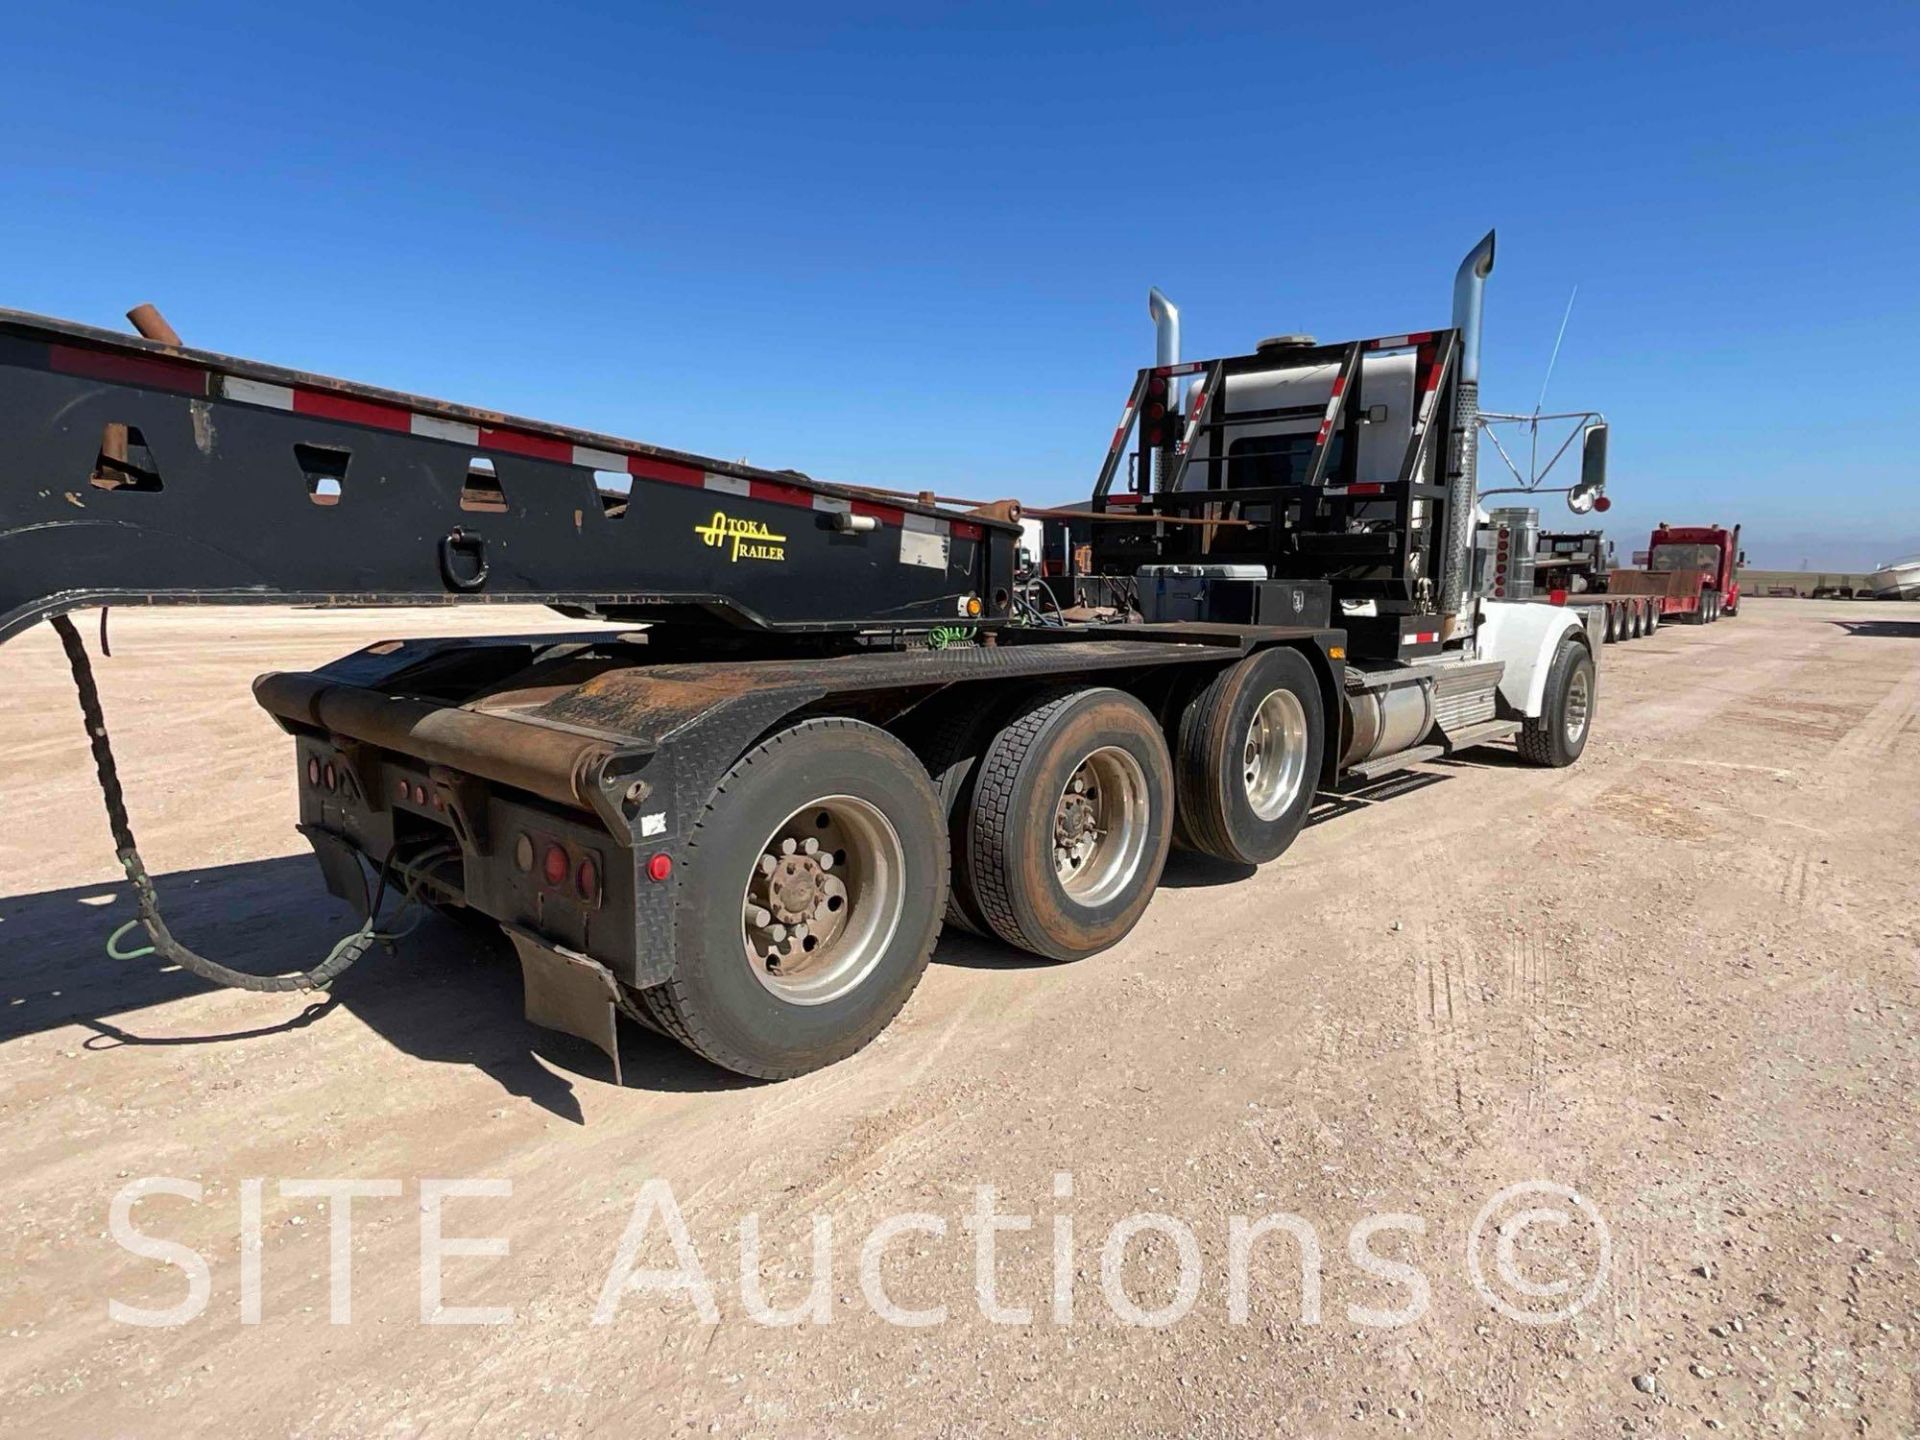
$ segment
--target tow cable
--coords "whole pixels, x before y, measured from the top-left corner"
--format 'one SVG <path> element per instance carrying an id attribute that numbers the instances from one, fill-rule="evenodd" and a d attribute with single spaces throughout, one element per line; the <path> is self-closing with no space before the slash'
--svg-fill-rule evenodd
<path id="1" fill-rule="evenodd" d="M 399 939 L 412 929 L 387 933 L 378 930 L 376 920 L 387 888 L 389 865 L 382 864 L 377 885 L 366 903 L 366 923 L 340 940 L 322 962 L 311 970 L 275 975 L 262 975 L 234 969 L 201 956 L 173 938 L 160 912 L 157 895 L 135 842 L 91 664 L 78 630 L 64 614 L 50 620 L 60 638 L 74 678 L 116 853 L 133 889 L 140 917 L 114 930 L 107 947 L 113 958 L 130 959 L 153 954 L 215 984 L 254 992 L 293 992 L 325 989 L 378 942 Z M 152 944 L 128 951 L 118 948 L 119 938 L 136 925 L 144 926 Z M 416 900 L 417 878 L 410 878 L 396 922 Z"/>

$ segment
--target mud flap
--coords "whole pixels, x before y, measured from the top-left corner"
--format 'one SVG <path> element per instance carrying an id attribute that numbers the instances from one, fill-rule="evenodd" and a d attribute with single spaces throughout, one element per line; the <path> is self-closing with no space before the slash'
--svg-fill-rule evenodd
<path id="1" fill-rule="evenodd" d="M 523 974 L 526 1019 L 533 1024 L 581 1038 L 601 1049 L 612 1063 L 616 1085 L 624 1085 L 618 1043 L 619 989 L 609 969 L 588 957 L 543 940 L 513 925 L 502 925 L 517 951 Z"/>

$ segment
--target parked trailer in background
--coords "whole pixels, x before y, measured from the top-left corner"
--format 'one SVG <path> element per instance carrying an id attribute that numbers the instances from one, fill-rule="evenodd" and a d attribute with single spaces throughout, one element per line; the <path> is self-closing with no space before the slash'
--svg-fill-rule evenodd
<path id="1" fill-rule="evenodd" d="M 1618 643 L 1651 634 L 1659 627 L 1663 609 L 1657 598 L 1645 593 L 1615 593 L 1611 587 L 1615 546 L 1598 530 L 1562 532 L 1543 532 L 1538 536 L 1534 565 L 1535 596 L 1539 599 L 1593 613 L 1604 643 Z"/>

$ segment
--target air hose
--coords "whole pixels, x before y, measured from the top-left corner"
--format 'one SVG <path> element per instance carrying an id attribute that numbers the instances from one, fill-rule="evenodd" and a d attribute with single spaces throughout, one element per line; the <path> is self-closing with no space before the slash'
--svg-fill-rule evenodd
<path id="1" fill-rule="evenodd" d="M 386 886 L 387 872 L 383 866 L 378 886 L 367 907 L 367 920 L 358 930 L 340 940 L 322 963 L 310 970 L 277 975 L 262 975 L 230 968 L 197 954 L 174 938 L 160 913 L 157 894 L 135 843 L 88 653 L 73 623 L 62 614 L 51 621 L 62 642 L 73 675 L 117 855 L 133 889 L 140 918 L 116 930 L 109 941 L 109 953 L 124 959 L 153 954 L 215 984 L 257 992 L 291 992 L 324 989 L 385 936 L 377 932 L 375 920 Z M 134 924 L 144 926 L 152 945 L 135 950 L 119 950 L 116 942 Z M 410 904 L 414 887 L 407 886 Z"/>

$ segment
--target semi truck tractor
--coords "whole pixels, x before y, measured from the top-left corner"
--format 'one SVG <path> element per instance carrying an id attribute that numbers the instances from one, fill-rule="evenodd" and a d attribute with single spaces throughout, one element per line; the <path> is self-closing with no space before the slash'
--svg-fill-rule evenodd
<path id="1" fill-rule="evenodd" d="M 1646 568 L 1614 570 L 1609 576 L 1609 594 L 1649 596 L 1659 602 L 1662 618 L 1704 625 L 1738 613 L 1740 595 L 1738 572 L 1745 558 L 1739 544 L 1741 528 L 1738 524 L 1730 530 L 1713 525 L 1675 527 L 1663 522 L 1651 533 L 1647 552 L 1634 558 Z"/>
<path id="2" fill-rule="evenodd" d="M 893 1020 L 949 924 L 1062 963 L 1107 950 L 1139 922 L 1174 845 L 1250 867 L 1285 853 L 1319 794 L 1473 746 L 1510 742 L 1529 764 L 1571 765 L 1589 741 L 1598 696 L 1592 640 L 1570 610 L 1496 599 L 1500 569 L 1475 498 L 1475 441 L 1483 296 L 1495 253 L 1489 233 L 1458 267 L 1448 325 L 1334 344 L 1287 336 L 1220 359 L 1182 359 L 1173 306 L 1157 297 L 1158 354 L 1138 372 L 1063 565 L 1140 601 L 1070 621 L 1031 571 L 1017 502 L 967 507 L 757 467 L 190 349 L 150 310 L 137 336 L 0 311 L 0 640 L 51 620 L 66 647 L 135 918 L 157 960 L 249 990 L 323 988 L 390 930 L 396 905 L 464 910 L 499 924 L 522 966 L 529 1019 L 594 1041 L 617 1063 L 623 1016 L 750 1077 L 790 1077 L 852 1055 Z M 603 623 L 575 634 L 376 642 L 317 670 L 263 673 L 253 693 L 286 734 L 299 825 L 329 886 L 365 918 L 310 970 L 271 976 L 202 955 L 171 934 L 139 852 L 76 609 L 170 605 L 541 605 Z"/>

